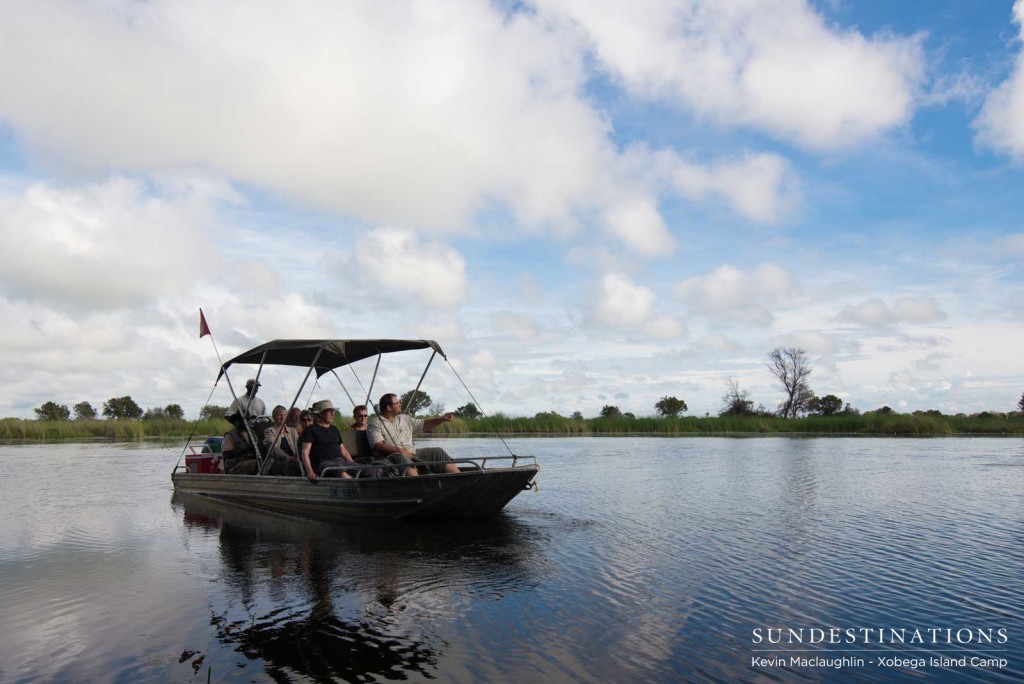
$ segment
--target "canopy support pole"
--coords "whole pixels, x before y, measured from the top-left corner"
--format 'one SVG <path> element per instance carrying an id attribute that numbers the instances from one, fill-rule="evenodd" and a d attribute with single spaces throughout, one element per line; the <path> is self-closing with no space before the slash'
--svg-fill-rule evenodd
<path id="1" fill-rule="evenodd" d="M 414 390 L 412 396 L 412 402 L 414 402 L 418 399 L 419 391 L 421 385 L 433 361 L 437 354 L 436 350 L 433 351 L 419 380 Z"/>

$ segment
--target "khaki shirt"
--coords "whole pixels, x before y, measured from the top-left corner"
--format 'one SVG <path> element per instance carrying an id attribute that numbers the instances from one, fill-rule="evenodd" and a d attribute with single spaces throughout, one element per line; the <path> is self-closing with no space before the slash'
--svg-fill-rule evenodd
<path id="1" fill-rule="evenodd" d="M 424 420 L 413 418 L 403 413 L 389 420 L 377 415 L 371 416 L 368 421 L 367 430 L 367 436 L 371 449 L 383 441 L 415 453 L 416 449 L 413 439 L 414 434 L 422 434 Z"/>

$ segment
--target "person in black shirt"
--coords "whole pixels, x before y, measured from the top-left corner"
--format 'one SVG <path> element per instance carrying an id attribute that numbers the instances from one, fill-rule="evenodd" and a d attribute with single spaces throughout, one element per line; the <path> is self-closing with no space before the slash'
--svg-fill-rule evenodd
<path id="1" fill-rule="evenodd" d="M 316 417 L 315 422 L 304 429 L 300 437 L 301 458 L 309 481 L 314 483 L 319 479 L 318 474 L 328 467 L 343 467 L 354 462 L 352 457 L 342 442 L 341 433 L 333 423 L 335 408 L 329 399 L 313 403 L 311 411 Z M 331 471 L 328 476 L 333 477 L 352 478 L 345 470 Z"/>

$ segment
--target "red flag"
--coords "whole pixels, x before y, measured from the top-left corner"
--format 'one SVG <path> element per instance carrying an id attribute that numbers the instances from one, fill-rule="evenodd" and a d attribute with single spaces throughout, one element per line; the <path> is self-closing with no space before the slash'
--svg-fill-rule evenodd
<path id="1" fill-rule="evenodd" d="M 200 309 L 200 338 L 211 334 L 211 332 L 201 308 Z"/>

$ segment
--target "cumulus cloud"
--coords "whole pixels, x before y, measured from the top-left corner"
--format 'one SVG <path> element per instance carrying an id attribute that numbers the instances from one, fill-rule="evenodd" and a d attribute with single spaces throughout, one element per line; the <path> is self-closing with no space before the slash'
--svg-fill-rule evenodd
<path id="1" fill-rule="evenodd" d="M 626 275 L 619 273 L 610 273 L 602 276 L 592 313 L 594 320 L 605 325 L 613 325 L 630 326 L 644 323 L 651 315 L 655 299 L 653 291 L 646 287 L 635 283 Z"/>
<path id="2" fill-rule="evenodd" d="M 876 297 L 853 306 L 844 307 L 838 314 L 838 319 L 867 327 L 883 327 L 907 324 L 915 325 L 934 323 L 947 319 L 945 314 L 931 298 L 907 297 L 895 301 L 891 305 Z"/>
<path id="3" fill-rule="evenodd" d="M 431 307 L 450 308 L 461 302 L 466 291 L 465 259 L 457 250 L 440 242 L 419 240 L 412 231 L 398 228 L 377 228 L 358 240 L 354 253 L 356 264 L 377 295 L 393 300 L 409 297 Z M 402 297 L 390 296 L 391 289 Z"/>
<path id="4" fill-rule="evenodd" d="M 755 3 L 725 3 L 712 0 L 643 0 L 624 4 L 613 0 L 535 0 L 540 8 L 577 26 L 588 39 L 599 62 L 632 92 L 647 98 L 676 102 L 711 120 L 756 128 L 809 147 L 824 149 L 842 148 L 905 123 L 912 117 L 918 87 L 923 78 L 924 59 L 920 36 L 905 37 L 882 33 L 870 36 L 829 26 L 807 2 L 783 0 Z"/>
<path id="5" fill-rule="evenodd" d="M 702 314 L 713 319 L 749 323 L 760 326 L 769 326 L 774 320 L 773 309 L 784 304 L 796 291 L 795 279 L 788 271 L 776 264 L 762 264 L 748 274 L 728 265 L 723 265 L 706 276 L 689 278 L 679 282 L 675 288 L 675 294 L 691 312 Z"/>
<path id="6" fill-rule="evenodd" d="M 197 201 L 189 194 L 168 198 L 152 196 L 142 183 L 126 178 L 113 179 L 68 190 L 41 183 L 32 185 L 19 194 L 0 196 L 0 236 L 5 246 L 0 252 L 0 291 L 13 298 L 35 300 L 57 306 L 101 309 L 138 307 L 176 294 L 202 270 L 217 271 L 218 257 L 201 232 L 212 220 L 204 201 Z"/>
<path id="7" fill-rule="evenodd" d="M 992 149 L 1018 160 L 1024 159 L 1024 50 L 1018 55 L 1012 72 L 1006 80 L 988 95 L 980 113 L 974 123 L 977 131 L 977 138 L 980 143 Z M 1024 38 L 1024 0 L 1017 0 L 1012 9 L 1013 20 L 1020 28 L 1021 38 Z"/>
<path id="8" fill-rule="evenodd" d="M 205 167 L 306 202 L 354 215 L 373 223 L 452 229 L 462 225 L 488 201 L 502 202 L 526 225 L 567 220 L 573 203 L 583 198 L 609 154 L 608 122 L 578 93 L 586 77 L 579 48 L 533 13 L 506 14 L 486 1 L 415 2 L 400 7 L 371 2 L 339 3 L 323 0 L 272 13 L 259 3 L 230 7 L 190 0 L 60 2 L 19 2 L 5 14 L 5 39 L 0 42 L 0 117 L 34 150 L 47 150 L 65 163 L 87 169 Z"/>
<path id="9" fill-rule="evenodd" d="M 644 256 L 669 255 L 675 250 L 675 243 L 654 201 L 649 197 L 637 197 L 626 199 L 608 208 L 605 213 L 606 228 L 635 252 Z"/>
<path id="10" fill-rule="evenodd" d="M 763 223 L 774 223 L 782 219 L 800 203 L 800 193 L 798 180 L 789 163 L 780 156 L 768 153 L 748 154 L 737 159 L 720 161 L 706 167 L 679 161 L 672 175 L 672 180 L 676 188 L 685 196 L 695 199 L 701 199 L 710 194 L 716 194 L 724 198 L 733 209 L 750 220 Z"/>

